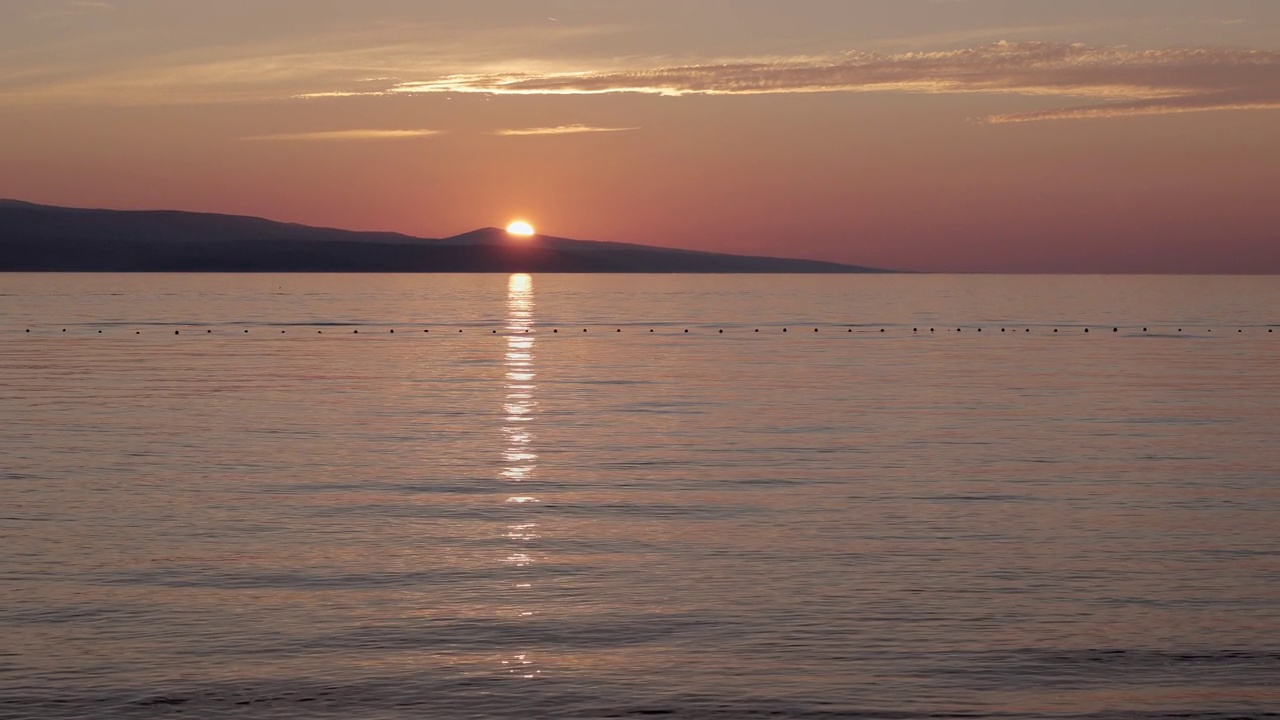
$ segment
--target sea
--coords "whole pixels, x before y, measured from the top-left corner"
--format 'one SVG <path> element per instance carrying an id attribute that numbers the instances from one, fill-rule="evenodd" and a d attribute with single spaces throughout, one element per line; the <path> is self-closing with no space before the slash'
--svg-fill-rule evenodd
<path id="1" fill-rule="evenodd" d="M 235 275 L 0 274 L 0 718 L 552 718 L 1173 719 L 1280 718 L 1280 277 L 837 275 Z"/>

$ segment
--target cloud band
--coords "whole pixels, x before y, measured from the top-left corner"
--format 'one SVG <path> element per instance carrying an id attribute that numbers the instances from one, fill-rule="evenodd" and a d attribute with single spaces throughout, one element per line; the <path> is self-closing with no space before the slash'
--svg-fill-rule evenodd
<path id="1" fill-rule="evenodd" d="M 373 140 L 389 140 L 427 137 L 438 134 L 442 131 L 425 129 L 384 130 L 376 129 L 353 129 L 347 130 L 276 134 L 247 137 L 242 139 L 249 141 L 350 141 Z"/>
<path id="2" fill-rule="evenodd" d="M 496 95 L 583 95 L 617 93 L 637 93 L 667 96 L 855 92 L 978 93 L 1073 97 L 1104 101 L 1108 104 L 988 117 L 994 123 L 1218 110 L 1280 108 L 1280 52 L 1234 49 L 1191 48 L 1148 50 L 1041 42 L 1002 42 L 980 47 L 952 51 L 888 54 L 857 52 L 826 56 L 770 59 L 604 72 L 463 74 L 429 80 L 398 82 L 378 91 L 326 92 L 306 96 L 478 93 Z"/>
<path id="3" fill-rule="evenodd" d="M 638 127 L 598 127 L 576 124 L 551 127 L 540 127 L 496 130 L 493 134 L 501 136 L 534 136 L 557 135 L 589 133 L 611 133 L 638 130 Z"/>

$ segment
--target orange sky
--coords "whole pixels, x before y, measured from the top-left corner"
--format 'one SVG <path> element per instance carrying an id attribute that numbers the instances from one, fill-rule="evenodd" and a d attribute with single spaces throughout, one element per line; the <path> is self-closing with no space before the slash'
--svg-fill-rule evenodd
<path id="1" fill-rule="evenodd" d="M 10 0 L 0 7 L 0 196 L 54 204 L 245 213 L 304 223 L 443 236 L 523 217 L 555 235 L 735 252 L 797 256 L 903 269 L 1080 272 L 1280 272 L 1280 3 L 1258 0 L 703 0 L 603 3 L 592 0 L 470 0 L 466 2 L 259 0 Z"/>

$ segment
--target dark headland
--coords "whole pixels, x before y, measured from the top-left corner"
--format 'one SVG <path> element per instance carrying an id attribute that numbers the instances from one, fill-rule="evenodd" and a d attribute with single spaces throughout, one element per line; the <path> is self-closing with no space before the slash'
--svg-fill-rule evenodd
<path id="1" fill-rule="evenodd" d="M 732 255 L 629 244 L 575 240 L 540 235 L 517 241 L 498 228 L 487 228 L 444 239 L 429 239 L 384 232 L 359 232 L 291 224 L 250 217 L 173 211 L 127 211 L 54 207 L 0 199 L 0 271 L 103 272 L 479 272 L 706 273 L 869 273 L 890 271 L 811 260 Z"/>

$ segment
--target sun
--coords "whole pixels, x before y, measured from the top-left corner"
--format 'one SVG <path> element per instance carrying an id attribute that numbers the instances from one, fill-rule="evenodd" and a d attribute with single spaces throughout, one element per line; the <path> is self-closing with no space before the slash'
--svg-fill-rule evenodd
<path id="1" fill-rule="evenodd" d="M 506 232 L 511 235 L 522 237 L 529 237 L 535 235 L 535 230 L 532 225 L 524 221 L 514 221 L 506 227 Z"/>

